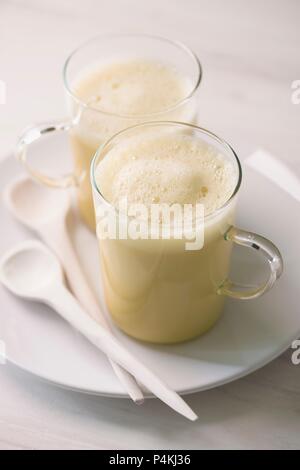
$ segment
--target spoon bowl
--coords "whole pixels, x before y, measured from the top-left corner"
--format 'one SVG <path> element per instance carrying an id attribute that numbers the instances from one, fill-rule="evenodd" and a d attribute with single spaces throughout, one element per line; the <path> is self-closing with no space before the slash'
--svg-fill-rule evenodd
<path id="1" fill-rule="evenodd" d="M 71 204 L 69 194 L 65 191 L 54 190 L 35 183 L 28 176 L 23 176 L 13 181 L 4 191 L 4 200 L 10 211 L 24 224 L 28 226 L 32 229 L 37 229 L 42 226 L 59 217 L 64 218 L 70 208 Z"/>
<path id="2" fill-rule="evenodd" d="M 24 297 L 30 299 L 35 298 L 46 288 L 54 283 L 63 281 L 63 273 L 60 264 L 54 255 L 40 242 L 33 240 L 28 240 L 18 245 L 7 253 L 0 261 L 0 278 L 2 283 L 17 296 Z"/>

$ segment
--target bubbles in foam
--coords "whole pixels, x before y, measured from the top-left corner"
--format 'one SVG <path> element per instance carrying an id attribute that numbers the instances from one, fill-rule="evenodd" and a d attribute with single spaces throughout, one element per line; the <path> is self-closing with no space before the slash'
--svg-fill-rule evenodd
<path id="1" fill-rule="evenodd" d="M 185 96 L 190 90 L 191 85 L 172 67 L 156 61 L 139 58 L 123 59 L 111 61 L 95 66 L 80 76 L 73 85 L 75 93 L 88 103 L 93 99 L 93 105 L 104 111 L 119 114 L 125 114 L 130 115 L 154 113 L 175 104 Z"/>
<path id="2" fill-rule="evenodd" d="M 193 121 L 195 116 L 195 107 L 192 102 L 171 111 L 167 111 L 183 99 L 192 91 L 192 84 L 188 77 L 182 75 L 171 65 L 141 58 L 126 58 L 122 57 L 95 65 L 83 71 L 72 84 L 74 93 L 93 108 L 84 109 L 81 114 L 80 123 L 74 130 L 83 140 L 97 146 L 112 135 L 122 129 L 140 122 L 138 116 L 152 115 L 154 113 L 166 111 L 163 118 L 170 120 Z M 130 122 L 120 116 L 132 116 Z"/>
<path id="3" fill-rule="evenodd" d="M 109 151 L 96 170 L 96 181 L 102 193 L 106 199 L 114 204 L 126 197 L 129 203 L 142 203 L 149 205 L 153 203 L 182 204 L 193 204 L 200 203 L 204 205 L 206 214 L 212 213 L 226 202 L 233 193 L 237 178 L 236 172 L 233 164 L 229 161 L 214 148 L 208 145 L 197 137 L 180 133 L 172 133 L 150 134 L 129 138 L 126 143 L 122 142 Z"/>
<path id="4" fill-rule="evenodd" d="M 112 185 L 112 192 L 113 200 L 116 201 L 123 197 L 127 197 L 129 202 L 142 202 L 146 204 L 150 204 L 154 201 L 164 203 L 171 203 L 175 201 L 182 204 L 191 200 L 199 187 L 198 175 L 193 174 L 192 169 L 182 161 L 162 160 L 150 158 L 135 160 L 124 165 L 116 175 Z"/>

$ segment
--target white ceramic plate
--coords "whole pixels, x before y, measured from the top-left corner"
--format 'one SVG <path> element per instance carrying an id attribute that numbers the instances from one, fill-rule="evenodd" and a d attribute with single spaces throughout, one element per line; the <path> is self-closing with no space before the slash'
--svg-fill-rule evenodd
<path id="1" fill-rule="evenodd" d="M 263 234 L 273 240 L 281 250 L 285 264 L 284 274 L 272 291 L 258 299 L 250 301 L 228 300 L 223 317 L 210 332 L 196 340 L 175 346 L 153 346 L 140 343 L 127 337 L 117 330 L 116 334 L 130 350 L 178 392 L 184 394 L 207 389 L 232 381 L 261 367 L 283 352 L 300 333 L 299 286 L 300 273 L 299 246 L 300 223 L 299 212 L 299 202 L 285 191 L 259 173 L 245 166 L 238 216 L 238 226 Z M 21 300 L 14 297 L 1 286 L 0 291 L 0 339 L 5 341 L 7 360 L 23 369 L 60 386 L 88 393 L 114 397 L 127 397 L 103 354 L 92 346 L 46 306 Z M 78 220 L 73 234 L 75 243 L 80 252 L 82 261 L 94 287 L 99 291 L 100 279 L 96 239 Z M 9 215 L 1 201 L 0 210 L 1 230 L 0 255 L 20 240 L 32 238 L 32 234 L 22 227 Z M 234 276 L 246 278 L 263 275 L 262 263 L 240 250 L 234 254 Z M 43 154 L 43 164 L 60 166 L 62 143 L 58 135 L 47 143 L 39 144 L 39 154 Z M 13 156 L 0 164 L 0 184 L 1 188 L 22 170 Z"/>

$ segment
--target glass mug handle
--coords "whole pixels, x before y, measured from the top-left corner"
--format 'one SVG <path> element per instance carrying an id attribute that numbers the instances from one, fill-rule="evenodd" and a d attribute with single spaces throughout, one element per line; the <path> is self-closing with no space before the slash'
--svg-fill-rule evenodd
<path id="1" fill-rule="evenodd" d="M 281 254 L 275 245 L 267 239 L 257 234 L 242 230 L 236 227 L 232 227 L 225 233 L 224 237 L 226 241 L 231 241 L 239 245 L 251 248 L 257 251 L 260 251 L 268 263 L 270 270 L 269 276 L 266 282 L 259 286 L 254 288 L 248 288 L 242 285 L 237 284 L 228 279 L 226 279 L 218 289 L 217 293 L 234 298 L 247 300 L 257 298 L 269 290 L 280 276 L 283 270 L 283 262 Z"/>
<path id="2" fill-rule="evenodd" d="M 18 141 L 16 149 L 16 157 L 21 162 L 32 177 L 36 180 L 50 187 L 63 188 L 78 186 L 78 178 L 72 173 L 59 176 L 56 178 L 48 176 L 36 170 L 30 166 L 27 160 L 27 154 L 28 146 L 42 137 L 49 134 L 56 132 L 69 131 L 73 125 L 72 122 L 65 122 L 54 123 L 42 124 L 26 128 L 23 132 Z"/>

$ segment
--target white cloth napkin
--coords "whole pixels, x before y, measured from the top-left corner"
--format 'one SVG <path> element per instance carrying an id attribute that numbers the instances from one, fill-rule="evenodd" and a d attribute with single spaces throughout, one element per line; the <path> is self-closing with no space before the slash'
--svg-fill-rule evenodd
<path id="1" fill-rule="evenodd" d="M 298 201 L 300 202 L 300 177 L 297 175 L 281 161 L 263 149 L 259 149 L 242 162 L 268 178 L 275 183 L 282 189 L 286 191 Z"/>

